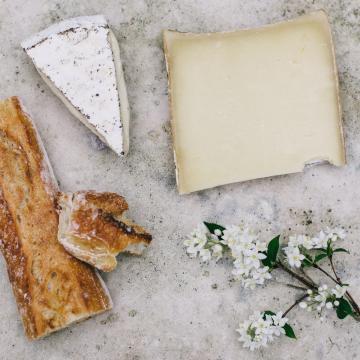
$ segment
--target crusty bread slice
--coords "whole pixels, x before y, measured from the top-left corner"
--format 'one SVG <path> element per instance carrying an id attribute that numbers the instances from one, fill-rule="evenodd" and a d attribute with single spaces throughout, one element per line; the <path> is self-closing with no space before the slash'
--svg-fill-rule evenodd
<path id="1" fill-rule="evenodd" d="M 58 200 L 60 215 L 58 237 L 59 241 L 69 253 L 81 260 L 86 262 L 105 272 L 114 270 L 117 264 L 116 256 L 121 252 L 127 252 L 133 254 L 140 255 L 144 249 L 151 242 L 152 236 L 140 226 L 125 218 L 124 213 L 128 209 L 128 205 L 124 198 L 117 194 L 108 192 L 100 193 L 92 191 L 81 191 L 73 193 L 59 193 Z"/>
<path id="2" fill-rule="evenodd" d="M 93 268 L 69 255 L 57 241 L 58 217 L 55 204 L 58 187 L 45 152 L 30 117 L 24 112 L 18 99 L 14 97 L 0 102 L 0 248 L 6 260 L 9 277 L 23 322 L 26 334 L 31 339 L 40 338 L 71 324 L 112 308 L 111 298 L 104 283 Z"/>
<path id="3" fill-rule="evenodd" d="M 103 16 L 97 15 L 69 19 L 53 25 L 28 39 L 22 42 L 22 46 L 32 60 L 41 77 L 54 93 L 65 105 L 73 115 L 92 131 L 107 145 L 119 155 L 127 155 L 129 148 L 129 130 L 130 112 L 123 70 L 120 57 L 120 49 L 116 38 Z"/>

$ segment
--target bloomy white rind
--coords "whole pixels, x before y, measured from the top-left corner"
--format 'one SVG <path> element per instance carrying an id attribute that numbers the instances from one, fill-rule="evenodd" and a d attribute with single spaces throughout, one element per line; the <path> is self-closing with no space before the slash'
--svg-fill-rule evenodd
<path id="1" fill-rule="evenodd" d="M 66 20 L 58 24 L 55 24 L 35 35 L 29 39 L 22 42 L 22 46 L 31 58 L 39 74 L 53 92 L 64 104 L 72 114 L 93 132 L 110 148 L 118 155 L 122 156 L 127 154 L 129 149 L 129 132 L 130 112 L 124 76 L 120 56 L 120 51 L 118 43 L 114 34 L 109 28 L 104 16 L 100 15 L 95 16 L 81 17 Z M 73 99 L 64 94 L 67 88 L 56 83 L 56 80 L 52 79 L 51 72 L 49 75 L 43 71 L 44 63 L 41 67 L 42 60 L 39 65 L 40 53 L 34 53 L 34 49 L 42 46 L 42 43 L 62 33 L 77 28 L 92 31 L 98 27 L 103 32 L 105 28 L 107 34 L 106 39 L 108 48 L 112 55 L 113 61 L 113 71 L 115 79 L 113 81 L 116 85 L 116 95 L 112 94 L 112 98 L 117 97 L 118 110 L 117 108 L 119 126 L 111 130 L 107 126 L 103 120 L 107 118 L 102 112 L 109 111 L 108 117 L 111 118 L 115 115 L 114 111 L 98 109 L 99 117 L 95 116 L 90 118 L 86 116 L 86 109 L 94 109 L 93 106 L 96 106 L 96 101 L 92 104 L 90 101 L 90 108 L 86 105 L 82 110 L 78 106 L 79 102 L 73 105 L 74 94 Z M 104 92 L 98 90 L 101 95 L 108 95 L 104 88 Z"/>
<path id="2" fill-rule="evenodd" d="M 71 29 L 79 28 L 79 27 L 83 28 L 88 29 L 100 26 L 108 26 L 106 19 L 103 15 L 96 15 L 92 16 L 87 16 L 77 17 L 65 20 L 59 23 L 54 24 L 20 43 L 24 51 L 34 46 L 43 41 L 53 34 L 57 34 Z"/>

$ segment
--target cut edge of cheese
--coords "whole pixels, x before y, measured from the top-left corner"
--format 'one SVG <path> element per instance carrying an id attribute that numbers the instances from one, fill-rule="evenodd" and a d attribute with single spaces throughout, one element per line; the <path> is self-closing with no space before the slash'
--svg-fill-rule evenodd
<path id="1" fill-rule="evenodd" d="M 54 94 L 61 100 L 72 115 L 80 121 L 90 130 L 96 135 L 110 148 L 119 155 L 127 155 L 129 148 L 129 136 L 130 114 L 130 109 L 126 87 L 125 78 L 120 55 L 120 48 L 117 40 L 113 32 L 108 25 L 107 21 L 103 15 L 95 15 L 93 16 L 85 16 L 68 19 L 53 25 L 29 38 L 25 40 L 21 44 L 22 48 L 26 51 L 32 60 L 38 73 Z M 121 143 L 121 149 L 117 148 L 102 134 L 95 127 L 80 110 L 75 107 L 72 103 L 54 83 L 36 64 L 35 59 L 27 52 L 37 45 L 47 40 L 50 36 L 63 33 L 71 29 L 81 28 L 86 29 L 90 29 L 103 26 L 109 30 L 107 38 L 113 55 L 113 59 L 115 70 L 120 116 L 120 121 L 122 128 L 122 139 L 118 139 Z"/>
<path id="2" fill-rule="evenodd" d="M 327 163 L 336 166 L 342 166 L 346 165 L 346 151 L 343 130 L 342 111 L 340 99 L 339 82 L 335 53 L 334 43 L 327 13 L 324 9 L 320 9 L 297 17 L 263 25 L 258 27 L 250 27 L 232 31 L 210 32 L 205 33 L 183 32 L 175 30 L 163 30 L 163 41 L 166 69 L 168 77 L 168 97 L 170 113 L 170 119 L 173 141 L 173 148 L 175 167 L 175 174 L 178 191 L 180 195 L 186 194 L 219 186 L 252 180 L 302 172 L 307 168 L 315 165 Z M 331 49 L 331 53 L 333 73 L 337 103 L 337 111 L 340 151 L 337 159 L 331 157 L 327 154 L 315 156 L 304 161 L 301 166 L 298 166 L 291 171 L 285 173 L 281 172 L 271 174 L 253 178 L 255 177 L 244 178 L 240 180 L 233 179 L 229 181 L 206 186 L 192 187 L 187 186 L 181 177 L 181 164 L 178 147 L 174 109 L 173 78 L 172 70 L 173 66 L 173 60 L 171 52 L 171 44 L 174 39 L 179 38 L 203 38 L 207 36 L 220 35 L 228 35 L 241 33 L 249 31 L 270 29 L 270 28 L 285 24 L 299 21 L 310 17 L 322 21 L 328 36 Z"/>

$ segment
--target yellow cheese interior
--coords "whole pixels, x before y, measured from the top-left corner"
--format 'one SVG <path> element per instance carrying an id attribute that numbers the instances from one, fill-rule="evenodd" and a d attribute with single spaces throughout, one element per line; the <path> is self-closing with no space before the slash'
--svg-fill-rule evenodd
<path id="1" fill-rule="evenodd" d="M 187 34 L 170 31 L 164 33 L 165 48 L 169 75 L 172 122 L 179 193 L 186 193 L 229 183 L 301 171 L 307 163 L 326 161 L 339 166 L 345 164 L 345 157 L 341 124 L 341 114 L 338 98 L 338 83 L 330 30 L 325 12 L 319 11 L 293 20 L 259 28 L 227 33 L 197 34 Z"/>

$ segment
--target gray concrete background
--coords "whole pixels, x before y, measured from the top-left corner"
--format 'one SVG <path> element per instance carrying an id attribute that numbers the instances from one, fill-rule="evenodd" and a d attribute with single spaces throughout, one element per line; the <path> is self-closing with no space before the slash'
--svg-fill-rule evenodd
<path id="1" fill-rule="evenodd" d="M 268 237 L 281 231 L 314 232 L 327 224 L 345 225 L 351 231 L 344 247 L 351 248 L 351 256 L 339 255 L 338 267 L 342 276 L 351 283 L 354 296 L 360 299 L 360 251 L 358 246 L 360 201 L 360 85 L 360 1 L 252 0 L 167 0 L 140 1 L 92 0 L 82 1 L 0 0 L 0 99 L 16 94 L 22 97 L 36 122 L 58 179 L 63 190 L 92 189 L 114 191 L 126 196 L 131 207 L 130 215 L 154 233 L 153 244 L 142 258 L 121 256 L 118 269 L 105 277 L 115 305 L 113 310 L 32 344 L 26 340 L 7 277 L 4 261 L 0 259 L 0 359 L 134 359 L 185 359 L 211 360 L 252 359 L 360 359 L 359 324 L 349 319 L 339 322 L 331 311 L 323 324 L 302 310 L 296 310 L 289 315 L 298 337 L 297 341 L 284 339 L 255 354 L 241 348 L 235 331 L 238 321 L 246 318 L 255 309 L 286 309 L 296 297 L 296 291 L 274 282 L 252 292 L 231 281 L 231 263 L 224 261 L 218 264 L 202 265 L 186 256 L 182 244 L 185 235 L 199 222 L 204 219 L 227 223 L 247 222 Z M 325 8 L 329 14 L 335 41 L 340 80 L 348 165 L 340 169 L 328 165 L 313 167 L 303 173 L 247 182 L 204 191 L 186 196 L 179 196 L 176 190 L 169 127 L 166 74 L 162 49 L 161 30 L 167 28 L 189 31 L 220 31 L 260 25 L 295 16 L 317 8 Z M 55 22 L 68 17 L 103 13 L 109 21 L 120 43 L 132 114 L 131 131 L 131 150 L 127 159 L 121 159 L 100 144 L 88 130 L 73 118 L 42 81 L 19 45 L 21 40 Z M 287 278 L 279 274 L 277 280 L 285 283 Z"/>

